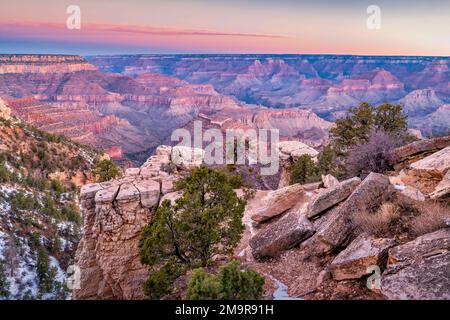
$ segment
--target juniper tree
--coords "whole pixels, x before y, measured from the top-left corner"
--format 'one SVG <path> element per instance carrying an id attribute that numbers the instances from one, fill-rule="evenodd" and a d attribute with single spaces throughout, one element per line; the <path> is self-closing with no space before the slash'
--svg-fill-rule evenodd
<path id="1" fill-rule="evenodd" d="M 245 206 L 245 200 L 238 198 L 233 189 L 233 183 L 226 173 L 213 170 L 204 165 L 191 171 L 188 176 L 176 183 L 176 188 L 183 191 L 182 196 L 173 204 L 167 200 L 160 205 L 151 224 L 144 227 L 139 245 L 141 262 L 150 266 L 151 272 L 168 262 L 181 264 L 187 269 L 209 265 L 215 256 L 229 254 L 239 241 L 244 229 L 242 222 L 243 213 Z"/>
<path id="2" fill-rule="evenodd" d="M 403 109 L 401 105 L 393 105 L 388 103 L 382 104 L 376 107 L 372 107 L 367 103 L 361 103 L 358 107 L 349 109 L 349 113 L 347 117 L 336 120 L 336 126 L 330 130 L 334 145 L 341 154 L 345 154 L 351 146 L 364 143 L 368 140 L 370 134 L 373 130 L 378 131 L 382 130 L 389 133 L 396 134 L 406 135 L 407 125 L 407 118 L 403 113 Z"/>
<path id="3" fill-rule="evenodd" d="M 240 270 L 240 263 L 235 260 L 221 267 L 218 275 L 207 274 L 202 268 L 194 270 L 189 282 L 187 295 L 187 299 L 192 300 L 214 300 L 218 299 L 231 300 L 250 300 L 261 299 L 263 292 L 263 286 L 265 282 L 264 278 L 251 268 L 244 271 Z"/>
<path id="4" fill-rule="evenodd" d="M 304 154 L 294 161 L 290 167 L 290 184 L 298 183 L 303 184 L 311 182 L 317 180 L 318 174 L 318 170 L 316 165 L 310 155 Z"/>
<path id="5" fill-rule="evenodd" d="M 98 182 L 102 182 L 106 181 L 120 177 L 122 173 L 120 169 L 113 161 L 108 159 L 104 159 L 104 160 L 99 161 L 93 171 L 94 177 L 95 175 L 98 181 Z"/>

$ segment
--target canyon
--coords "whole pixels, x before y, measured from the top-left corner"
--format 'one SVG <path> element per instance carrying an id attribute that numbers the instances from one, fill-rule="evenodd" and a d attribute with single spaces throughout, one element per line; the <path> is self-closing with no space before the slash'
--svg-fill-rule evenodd
<path id="1" fill-rule="evenodd" d="M 386 102 L 401 103 L 409 119 L 409 126 L 421 130 L 424 136 L 447 133 L 450 127 L 448 107 L 450 100 L 450 84 L 449 59 L 444 57 L 375 57 L 316 55 L 127 55 L 86 57 L 57 55 L 0 55 L 0 95 L 10 106 L 14 114 L 44 130 L 62 134 L 82 144 L 88 144 L 107 152 L 124 167 L 142 164 L 160 144 L 175 144 L 169 139 L 173 129 L 189 128 L 196 119 L 221 130 L 257 128 L 268 129 L 280 129 L 281 140 L 298 140 L 316 148 L 328 140 L 328 130 L 333 126 L 332 121 L 346 114 L 347 110 L 363 101 L 375 104 Z"/>
<path id="2" fill-rule="evenodd" d="M 2 184 L 0 210 L 0 254 L 6 252 L 21 271 L 33 276 L 29 286 L 12 273 L 8 280 L 31 289 L 34 298 L 38 295 L 35 267 L 38 263 L 31 251 L 34 230 L 44 230 L 41 242 L 51 248 L 59 240 L 67 249 L 63 261 L 57 252 L 50 257 L 63 283 L 68 276 L 64 270 L 76 250 L 75 261 L 81 272 L 81 286 L 62 295 L 79 299 L 144 299 L 143 284 L 148 275 L 148 267 L 141 264 L 138 247 L 142 228 L 151 222 L 156 211 L 164 199 L 175 201 L 180 195 L 173 183 L 201 163 L 188 158 L 191 153 L 173 146 L 170 136 L 174 129 L 185 128 L 192 133 L 195 121 L 201 121 L 204 129 L 279 129 L 281 141 L 278 145 L 281 170 L 272 180 L 256 179 L 258 171 L 246 166 L 234 170 L 256 171 L 250 180 L 254 193 L 247 203 L 243 217 L 244 233 L 231 258 L 240 260 L 244 267 L 252 267 L 266 278 L 265 298 L 270 300 L 281 287 L 290 297 L 312 299 L 449 299 L 448 256 L 450 239 L 448 207 L 439 207 L 437 202 L 447 203 L 450 195 L 450 136 L 422 139 L 391 151 L 388 158 L 392 171 L 342 179 L 329 175 L 314 183 L 289 185 L 289 165 L 305 153 L 316 161 L 320 150 L 328 141 L 333 121 L 364 100 L 374 104 L 389 102 L 402 103 L 411 128 L 420 129 L 425 136 L 449 133 L 449 58 L 431 57 L 384 57 L 273 55 L 148 55 L 87 57 L 52 55 L 0 55 L 0 102 L 5 180 Z M 20 185 L 9 176 L 21 176 L 24 161 L 35 145 L 42 146 L 56 167 L 69 170 L 56 171 L 48 161 L 41 161 L 38 149 L 28 165 L 34 170 L 35 163 L 49 165 L 44 174 L 51 180 L 66 176 L 72 202 L 78 206 L 78 187 L 82 222 L 82 237 L 79 243 L 75 223 L 63 222 L 73 229 L 64 231 L 41 204 L 47 195 L 27 180 Z M 124 168 L 123 178 L 93 184 L 89 172 L 102 155 L 83 144 L 105 151 Z M 384 211 L 401 215 L 391 219 L 400 225 L 377 234 L 375 228 L 368 228 L 356 217 L 366 214 L 383 217 Z M 37 209 L 17 210 L 11 204 L 17 193 L 37 196 Z M 379 265 L 381 286 L 374 291 L 367 286 L 368 267 Z M 65 198 L 53 189 L 52 195 L 57 201 L 57 210 L 64 212 Z M 25 252 L 16 257 L 13 237 L 20 239 Z M 14 287 L 12 298 L 23 298 L 28 295 Z M 58 139 L 45 132 L 63 135 L 70 139 Z M 11 220 L 21 226 L 19 231 L 11 229 Z M 235 189 L 238 196 L 245 195 L 243 189 Z"/>
<path id="3" fill-rule="evenodd" d="M 349 108 L 365 102 L 375 105 L 387 102 L 403 104 L 410 121 L 410 126 L 423 131 L 427 135 L 447 132 L 450 126 L 449 117 L 446 113 L 444 119 L 439 117 L 445 113 L 440 108 L 450 101 L 450 59 L 446 57 L 368 56 L 322 55 L 250 55 L 139 55 L 95 56 L 87 58 L 101 70 L 119 73 L 135 77 L 144 72 L 155 72 L 179 78 L 193 84 L 211 84 L 219 93 L 233 96 L 246 103 L 261 105 L 272 108 L 288 108 L 293 107 L 309 110 L 330 121 L 342 116 Z M 422 124 L 422 119 L 437 119 L 441 119 L 436 125 L 429 120 Z"/>
<path id="4" fill-rule="evenodd" d="M 320 144 L 328 139 L 328 131 L 333 124 L 320 118 L 311 111 L 298 109 L 273 110 L 265 107 L 247 104 L 232 96 L 218 93 L 211 84 L 192 84 L 174 77 L 151 72 L 141 73 L 135 77 L 98 70 L 96 66 L 79 57 L 71 56 L 30 56 L 0 55 L 0 96 L 8 102 L 14 114 L 44 130 L 63 134 L 78 142 L 91 145 L 108 152 L 119 161 L 141 163 L 151 154 L 155 147 L 167 140 L 174 129 L 186 126 L 193 120 L 205 119 L 224 130 L 228 128 L 249 128 L 280 129 L 284 138 L 297 137 L 313 144 Z"/>

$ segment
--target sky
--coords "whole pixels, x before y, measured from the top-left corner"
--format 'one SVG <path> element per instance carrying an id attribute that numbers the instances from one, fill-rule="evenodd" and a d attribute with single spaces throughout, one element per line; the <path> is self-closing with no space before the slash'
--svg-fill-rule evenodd
<path id="1" fill-rule="evenodd" d="M 391 0 L 344 0 L 340 1 L 304 0 L 157 0 L 18 0 L 10 1 L 0 0 L 0 53 L 53 53 L 86 55 L 132 53 L 266 53 L 327 54 L 450 56 L 450 0 L 411 0 L 407 1 Z M 69 29 L 66 22 L 71 15 L 66 9 L 73 4 L 80 8 L 80 29 Z M 370 5 L 378 6 L 379 15 L 367 9 Z"/>

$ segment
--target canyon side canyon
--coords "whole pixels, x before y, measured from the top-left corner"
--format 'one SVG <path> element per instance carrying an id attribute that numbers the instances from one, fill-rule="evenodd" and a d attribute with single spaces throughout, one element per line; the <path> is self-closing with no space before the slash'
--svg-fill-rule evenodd
<path id="1" fill-rule="evenodd" d="M 75 141 L 92 145 L 107 152 L 114 158 L 130 165 L 142 164 L 159 144 L 171 144 L 170 135 L 175 128 L 188 127 L 193 120 L 205 121 L 205 127 L 212 126 L 224 130 L 228 128 L 279 128 L 282 139 L 299 140 L 313 146 L 319 145 L 328 139 L 328 131 L 335 119 L 344 115 L 347 109 L 365 101 L 375 105 L 385 102 L 402 103 L 409 118 L 409 126 L 421 130 L 424 136 L 447 133 L 450 126 L 449 104 L 450 98 L 450 59 L 441 57 L 371 57 L 319 55 L 134 55 L 89 57 L 44 55 L 0 55 L 0 97 L 7 101 L 14 114 L 44 130 L 65 135 Z"/>

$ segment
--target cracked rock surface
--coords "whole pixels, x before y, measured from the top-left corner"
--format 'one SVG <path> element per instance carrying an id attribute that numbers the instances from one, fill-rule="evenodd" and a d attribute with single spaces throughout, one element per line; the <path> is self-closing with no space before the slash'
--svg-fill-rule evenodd
<path id="1" fill-rule="evenodd" d="M 177 168 L 174 173 L 169 174 L 165 171 L 168 165 L 172 163 L 171 147 L 161 146 L 156 149 L 155 155 L 149 158 L 146 163 L 139 168 L 132 168 L 127 170 L 123 178 L 106 182 L 90 184 L 83 187 L 80 194 L 83 222 L 83 236 L 77 251 L 75 265 L 80 268 L 80 288 L 73 291 L 74 299 L 140 299 L 145 298 L 141 287 L 148 275 L 148 268 L 140 263 L 138 245 L 142 228 L 150 222 L 162 198 L 170 195 L 173 191 L 173 181 L 181 168 Z"/>

